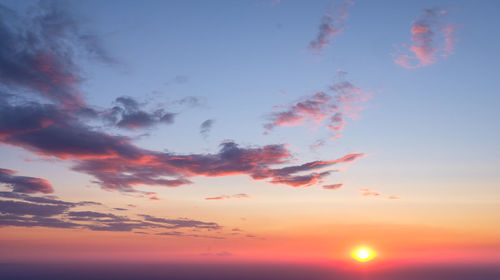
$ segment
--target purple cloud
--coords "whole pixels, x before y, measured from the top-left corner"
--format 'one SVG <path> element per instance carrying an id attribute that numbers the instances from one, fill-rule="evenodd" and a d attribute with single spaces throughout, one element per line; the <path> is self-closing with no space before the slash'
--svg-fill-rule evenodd
<path id="1" fill-rule="evenodd" d="M 11 187 L 13 192 L 26 193 L 35 193 L 39 192 L 44 193 L 52 193 L 53 189 L 51 185 L 46 179 L 32 177 L 22 176 L 13 175 L 17 173 L 17 172 L 13 170 L 5 169 L 0 168 L 0 183 Z"/>

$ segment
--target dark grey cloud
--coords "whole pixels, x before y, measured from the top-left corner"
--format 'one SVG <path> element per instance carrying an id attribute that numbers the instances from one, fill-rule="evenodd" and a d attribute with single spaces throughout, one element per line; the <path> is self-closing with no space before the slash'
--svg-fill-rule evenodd
<path id="1" fill-rule="evenodd" d="M 45 217 L 48 217 L 62 214 L 70 208 L 70 206 L 64 205 L 51 205 L 31 203 L 24 202 L 18 201 L 4 200 L 0 200 L 0 213 L 18 215 L 33 215 Z"/>
<path id="2" fill-rule="evenodd" d="M 204 222 L 195 220 L 185 219 L 172 219 L 158 218 L 153 216 L 147 215 L 140 215 L 147 221 L 161 224 L 168 228 L 174 229 L 181 228 L 190 228 L 209 229 L 214 230 L 223 228 L 216 223 L 212 222 Z"/>
<path id="3" fill-rule="evenodd" d="M 18 172 L 8 169 L 4 169 L 0 168 L 0 183 L 11 187 L 13 192 L 24 193 L 36 193 L 40 192 L 43 193 L 52 193 L 53 189 L 50 183 L 46 180 L 41 178 L 13 175 Z"/>
<path id="4" fill-rule="evenodd" d="M 70 228 L 86 229 L 96 231 L 127 231 L 140 230 L 163 229 L 203 230 L 206 231 L 219 230 L 224 227 L 214 222 L 207 222 L 184 218 L 170 219 L 141 214 L 136 218 L 124 215 L 122 216 L 91 210 L 77 210 L 74 208 L 93 206 L 103 206 L 99 203 L 85 201 L 79 202 L 69 202 L 46 197 L 38 197 L 20 193 L 10 192 L 0 192 L 0 226 L 35 227 Z M 186 233 L 182 236 L 219 238 L 216 236 L 206 235 L 195 235 Z"/>
<path id="5" fill-rule="evenodd" d="M 80 74 L 75 59 L 77 55 L 89 55 L 107 63 L 111 61 L 111 57 L 101 46 L 99 38 L 83 30 L 81 25 L 70 12 L 67 1 L 41 1 L 26 12 L 16 12 L 0 5 L 0 83 L 12 89 L 24 89 L 69 108 L 78 108 L 85 105 L 77 88 L 78 84 L 84 79 Z"/>
<path id="6" fill-rule="evenodd" d="M 113 122 L 118 128 L 133 129 L 148 128 L 158 124 L 169 124 L 173 123 L 176 114 L 169 112 L 167 112 L 163 109 L 156 109 L 151 112 L 146 111 L 142 108 L 146 105 L 140 103 L 131 97 L 122 96 L 115 99 L 116 106 L 115 106 L 107 112 L 103 113 L 104 117 Z"/>

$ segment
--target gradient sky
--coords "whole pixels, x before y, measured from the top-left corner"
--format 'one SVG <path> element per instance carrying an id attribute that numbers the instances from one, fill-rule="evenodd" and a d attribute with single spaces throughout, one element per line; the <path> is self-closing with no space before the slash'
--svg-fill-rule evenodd
<path id="1" fill-rule="evenodd" d="M 216 261 L 220 260 L 350 262 L 350 249 L 363 244 L 378 251 L 378 262 L 500 262 L 500 166 L 499 131 L 500 81 L 497 77 L 500 47 L 498 1 L 261 1 L 1 1 L 0 12 L 0 261 L 90 260 L 151 261 L 178 260 Z"/>

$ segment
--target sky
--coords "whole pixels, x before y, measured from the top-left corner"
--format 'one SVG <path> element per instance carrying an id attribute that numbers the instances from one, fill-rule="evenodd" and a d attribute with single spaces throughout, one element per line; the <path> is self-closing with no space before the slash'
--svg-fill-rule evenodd
<path id="1" fill-rule="evenodd" d="M 495 1 L 271 1 L 18 1 L 0 0 L 0 248 L 0 262 L 93 261 L 134 262 L 288 262 L 356 265 L 349 252 L 361 244 L 374 249 L 378 256 L 369 267 L 400 264 L 441 263 L 499 264 L 500 258 L 500 181 L 499 80 L 496 76 L 500 53 L 500 38 L 497 34 L 499 2 Z"/>

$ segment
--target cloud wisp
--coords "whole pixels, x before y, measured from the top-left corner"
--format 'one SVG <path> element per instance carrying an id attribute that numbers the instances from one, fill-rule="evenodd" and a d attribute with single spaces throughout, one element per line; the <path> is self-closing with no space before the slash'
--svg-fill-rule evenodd
<path id="1" fill-rule="evenodd" d="M 394 62 L 402 67 L 410 69 L 419 68 L 433 64 L 437 61 L 439 57 L 446 57 L 454 53 L 454 45 L 457 40 L 456 35 L 456 25 L 445 23 L 447 12 L 434 9 L 424 9 L 423 14 L 420 15 L 416 21 L 412 22 L 411 27 L 411 45 L 404 44 L 404 51 L 396 55 Z"/>
<path id="2" fill-rule="evenodd" d="M 207 139 L 215 121 L 211 119 L 206 119 L 200 126 L 200 132 L 201 136 L 205 139 Z"/>
<path id="3" fill-rule="evenodd" d="M 361 103 L 367 101 L 370 96 L 360 88 L 343 78 L 346 73 L 340 71 L 338 81 L 329 86 L 328 90 L 315 93 L 315 94 L 303 97 L 298 101 L 290 105 L 282 106 L 277 106 L 282 110 L 272 113 L 267 117 L 268 121 L 264 126 L 266 135 L 276 127 L 290 127 L 308 124 L 325 125 L 326 129 L 333 131 L 331 138 L 334 139 L 338 138 L 346 122 L 346 118 L 354 118 L 358 117 L 358 112 L 363 109 Z"/>
<path id="4" fill-rule="evenodd" d="M 339 5 L 333 4 L 329 12 L 322 17 L 318 32 L 316 38 L 309 43 L 308 48 L 316 52 L 321 53 L 325 47 L 330 45 L 331 40 L 336 36 L 342 33 L 344 29 L 344 23 L 348 16 L 348 8 L 354 4 L 354 2 L 350 0 L 343 0 Z"/>
<path id="5" fill-rule="evenodd" d="M 229 195 L 223 195 L 212 197 L 208 197 L 204 199 L 206 200 L 222 200 L 236 198 L 250 198 L 251 196 L 247 194 L 243 193 L 239 193 L 241 194 Z"/>
<path id="6" fill-rule="evenodd" d="M 391 200 L 397 200 L 401 199 L 401 197 L 397 195 L 394 195 L 384 196 L 378 191 L 373 190 L 369 189 L 361 189 L 359 190 L 361 194 L 361 195 L 365 197 L 384 198 Z"/>
<path id="7" fill-rule="evenodd" d="M 322 188 L 326 190 L 336 190 L 340 189 L 343 185 L 343 183 L 337 183 L 339 184 L 335 184 L 323 185 Z"/>

